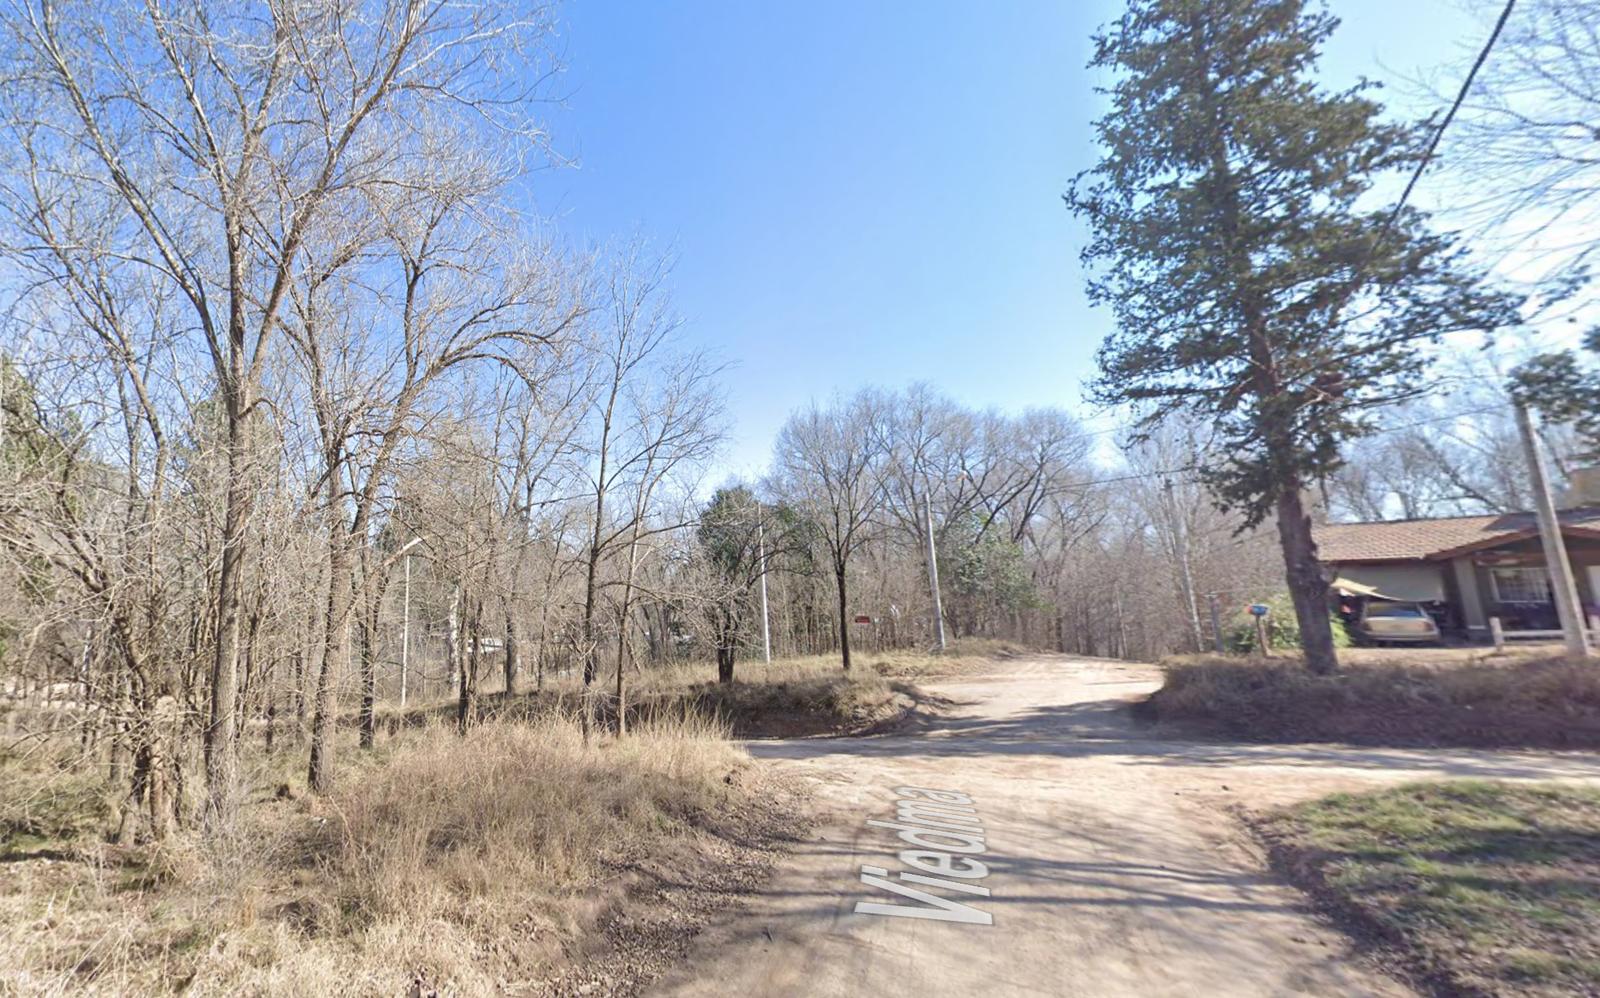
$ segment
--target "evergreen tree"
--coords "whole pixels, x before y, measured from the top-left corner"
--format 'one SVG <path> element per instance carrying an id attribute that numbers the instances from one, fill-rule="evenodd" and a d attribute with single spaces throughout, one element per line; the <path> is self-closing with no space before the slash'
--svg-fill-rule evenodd
<path id="1" fill-rule="evenodd" d="M 1512 372 L 1512 394 L 1521 403 L 1538 410 L 1548 419 L 1572 424 L 1579 432 L 1586 459 L 1600 459 L 1600 367 L 1584 367 L 1576 350 L 1540 354 Z M 1583 343 L 1586 350 L 1600 360 L 1600 328 L 1590 330 Z"/>
<path id="2" fill-rule="evenodd" d="M 696 534 L 712 583 L 706 594 L 707 619 L 717 659 L 720 683 L 733 682 L 736 652 L 754 623 L 759 623 L 756 589 L 773 564 L 781 560 L 793 560 L 798 552 L 809 554 L 812 539 L 808 527 L 788 505 L 762 503 L 747 486 L 736 485 L 719 488 L 702 511 Z"/>
<path id="3" fill-rule="evenodd" d="M 1374 177 L 1416 165 L 1427 128 L 1383 122 L 1367 82 L 1333 93 L 1313 81 L 1319 47 L 1337 27 L 1335 18 L 1298 0 L 1132 0 L 1128 13 L 1097 36 L 1091 67 L 1112 72 L 1111 111 L 1095 123 L 1104 154 L 1098 165 L 1075 178 L 1067 204 L 1091 225 L 1092 239 L 1083 252 L 1092 302 L 1111 306 L 1117 325 L 1100 349 L 1094 397 L 1105 404 L 1134 404 L 1147 426 L 1185 411 L 1213 423 L 1227 460 L 1202 471 L 1222 503 L 1242 512 L 1249 527 L 1276 516 L 1288 581 L 1311 669 L 1329 672 L 1337 666 L 1323 577 L 1302 490 L 1339 468 L 1341 445 L 1372 430 L 1371 409 L 1421 392 L 1425 345 L 1448 331 L 1493 328 L 1514 319 L 1514 303 L 1482 291 L 1451 238 L 1430 232 L 1421 212 L 1369 205 Z"/>

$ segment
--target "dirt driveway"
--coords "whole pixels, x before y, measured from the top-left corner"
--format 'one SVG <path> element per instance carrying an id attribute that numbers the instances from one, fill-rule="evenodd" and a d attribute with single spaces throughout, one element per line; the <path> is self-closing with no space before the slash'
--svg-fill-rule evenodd
<path id="1" fill-rule="evenodd" d="M 1003 674 L 930 686 L 956 705 L 943 716 L 888 736 L 753 743 L 751 753 L 817 780 L 818 827 L 748 908 L 706 932 L 677 973 L 658 982 L 655 994 L 785 996 L 1076 995 L 1091 996 L 1402 995 L 1410 992 L 1352 955 L 1345 940 L 1304 911 L 1299 894 L 1269 875 L 1232 810 L 1412 779 L 1443 777 L 1600 780 L 1596 755 L 1203 744 L 1146 739 L 1130 724 L 1123 704 L 1157 685 L 1152 668 L 1061 657 L 1009 662 Z M 906 797 L 922 808 L 936 795 L 959 816 L 922 818 L 956 834 L 937 840 L 900 818 Z M 968 849 L 935 860 L 932 847 Z"/>

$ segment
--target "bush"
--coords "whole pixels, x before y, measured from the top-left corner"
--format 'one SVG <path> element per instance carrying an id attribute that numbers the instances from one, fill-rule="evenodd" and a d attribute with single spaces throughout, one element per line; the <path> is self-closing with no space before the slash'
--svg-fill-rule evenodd
<path id="1" fill-rule="evenodd" d="M 1267 629 L 1273 650 L 1299 649 L 1303 647 L 1297 618 L 1291 597 L 1286 593 L 1279 593 L 1260 601 L 1271 609 L 1267 617 Z M 1225 636 L 1225 643 L 1230 651 L 1241 653 L 1258 651 L 1255 620 L 1246 605 L 1234 618 Z M 1351 647 L 1353 641 L 1343 621 L 1336 615 L 1329 613 L 1336 647 Z"/>

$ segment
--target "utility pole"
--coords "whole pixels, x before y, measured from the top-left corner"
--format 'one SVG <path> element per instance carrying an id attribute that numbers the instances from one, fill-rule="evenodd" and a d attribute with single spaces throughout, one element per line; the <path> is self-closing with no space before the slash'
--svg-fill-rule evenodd
<path id="1" fill-rule="evenodd" d="M 1560 621 L 1567 655 L 1574 658 L 1587 658 L 1590 650 L 1572 569 L 1546 476 L 1542 456 L 1527 407 L 1520 402 L 1515 405 L 1516 417 L 1526 455 L 1540 528 L 1541 541 L 1553 588 L 1552 594 Z"/>
<path id="2" fill-rule="evenodd" d="M 935 641 L 934 652 L 941 653 L 946 650 L 946 640 L 942 609 L 932 518 L 931 491 L 924 496 L 925 518 L 925 548 L 933 610 L 933 621 Z"/>
<path id="3" fill-rule="evenodd" d="M 766 559 L 764 548 L 764 526 L 758 520 L 758 554 L 760 595 L 761 599 L 762 634 L 764 660 L 768 665 L 771 661 L 771 654 L 767 583 Z"/>
<path id="4" fill-rule="evenodd" d="M 400 706 L 404 710 L 407 700 L 407 680 L 409 637 L 409 611 L 411 571 L 411 557 L 408 553 L 405 558 L 404 581 L 402 645 L 399 692 Z"/>
<path id="5" fill-rule="evenodd" d="M 1203 651 L 1203 639 L 1189 553 L 1187 532 L 1175 497 L 1173 480 L 1169 477 L 1164 481 L 1164 490 L 1172 523 L 1175 554 L 1180 568 L 1180 583 L 1187 613 L 1191 639 L 1195 652 Z"/>

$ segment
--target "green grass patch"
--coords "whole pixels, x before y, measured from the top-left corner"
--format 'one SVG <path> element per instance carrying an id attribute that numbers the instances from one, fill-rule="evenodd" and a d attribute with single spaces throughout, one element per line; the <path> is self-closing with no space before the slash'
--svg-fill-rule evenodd
<path id="1" fill-rule="evenodd" d="M 1269 815 L 1256 826 L 1269 844 L 1274 864 L 1358 929 L 1392 947 L 1415 977 L 1441 993 L 1457 995 L 1591 995 L 1600 993 L 1600 789 L 1461 781 L 1409 785 L 1372 793 L 1334 795 Z"/>

